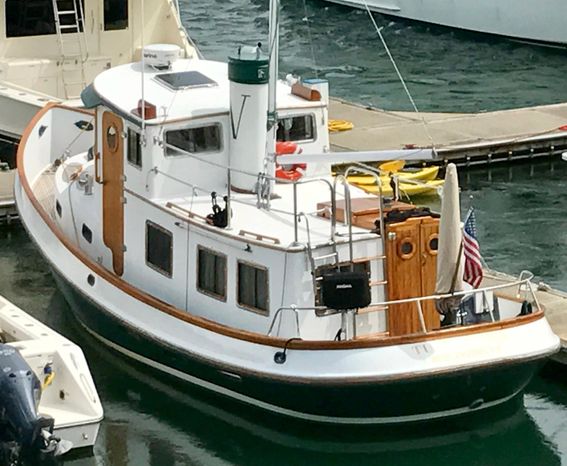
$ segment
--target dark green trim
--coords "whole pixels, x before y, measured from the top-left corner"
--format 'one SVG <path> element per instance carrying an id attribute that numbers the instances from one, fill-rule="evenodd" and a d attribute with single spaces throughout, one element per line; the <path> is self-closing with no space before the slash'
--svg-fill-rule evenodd
<path id="1" fill-rule="evenodd" d="M 239 52 L 238 57 L 229 57 L 228 68 L 228 75 L 230 81 L 243 84 L 266 84 L 269 80 L 269 60 L 260 54 Z"/>

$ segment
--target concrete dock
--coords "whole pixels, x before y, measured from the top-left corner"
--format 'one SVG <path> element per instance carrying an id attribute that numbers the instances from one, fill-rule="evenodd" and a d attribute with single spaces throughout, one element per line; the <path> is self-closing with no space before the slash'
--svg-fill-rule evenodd
<path id="1" fill-rule="evenodd" d="M 540 305 L 544 308 L 546 317 L 553 331 L 561 339 L 561 351 L 556 354 L 551 359 L 562 364 L 567 364 L 567 293 L 553 289 L 543 283 L 538 284 L 533 283 L 535 294 Z M 517 277 L 512 276 L 498 272 L 485 270 L 482 286 L 493 286 L 516 281 Z M 513 290 L 509 288 L 504 289 L 502 294 L 508 294 L 512 297 L 517 290 L 517 286 Z"/>
<path id="2" fill-rule="evenodd" d="M 329 108 L 329 119 L 346 120 L 355 124 L 353 129 L 331 134 L 331 146 L 333 151 L 362 151 L 419 147 L 436 147 L 438 155 L 437 163 L 455 162 L 460 165 L 483 164 L 500 161 L 510 161 L 558 154 L 567 151 L 567 103 L 473 114 L 459 113 L 422 113 L 387 111 L 369 108 L 337 99 L 332 99 Z"/>

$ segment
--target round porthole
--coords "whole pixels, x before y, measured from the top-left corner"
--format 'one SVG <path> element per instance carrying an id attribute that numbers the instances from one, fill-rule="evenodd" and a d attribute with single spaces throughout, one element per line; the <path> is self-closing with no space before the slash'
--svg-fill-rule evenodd
<path id="1" fill-rule="evenodd" d="M 118 131 L 115 125 L 111 124 L 107 129 L 106 134 L 106 142 L 108 149 L 112 152 L 116 152 L 116 151 L 118 147 Z"/>
<path id="2" fill-rule="evenodd" d="M 406 238 L 401 240 L 398 244 L 398 252 L 399 256 L 403 259 L 409 259 L 414 256 L 416 250 L 414 241 L 408 238 Z"/>
<path id="3" fill-rule="evenodd" d="M 429 251 L 430 254 L 435 255 L 438 253 L 439 243 L 439 239 L 437 234 L 430 236 L 428 243 L 428 247 Z"/>
<path id="4" fill-rule="evenodd" d="M 87 278 L 87 281 L 90 286 L 93 286 L 95 282 L 95 277 L 91 274 L 89 274 Z"/>

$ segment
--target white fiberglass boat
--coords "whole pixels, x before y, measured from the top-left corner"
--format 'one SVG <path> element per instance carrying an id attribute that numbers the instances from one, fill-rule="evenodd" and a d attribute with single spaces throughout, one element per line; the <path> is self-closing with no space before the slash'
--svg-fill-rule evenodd
<path id="1" fill-rule="evenodd" d="M 321 80 L 294 84 L 277 82 L 277 0 L 271 0 L 270 60 L 259 47 L 239 48 L 228 64 L 203 60 L 160 61 L 160 47 L 153 47 L 156 59 L 117 67 L 101 73 L 83 94 L 86 111 L 51 103 L 36 115 L 24 133 L 19 150 L 15 195 L 22 221 L 50 265 L 59 284 L 80 322 L 99 340 L 134 359 L 203 388 L 268 411 L 305 420 L 338 423 L 381 423 L 414 421 L 465 413 L 499 404 L 518 395 L 545 358 L 558 350 L 559 346 L 532 291 L 528 275 L 509 285 L 475 289 L 463 285 L 458 260 L 461 237 L 455 170 L 445 191 L 442 218 L 352 187 L 348 181 L 349 172 L 332 179 L 331 163 L 434 157 L 431 150 L 352 153 L 328 153 L 327 84 Z M 372 170 L 357 164 L 357 171 L 372 175 Z"/>
<path id="2" fill-rule="evenodd" d="M 23 442 L 22 448 L 29 450 L 38 445 L 43 449 L 51 442 L 51 434 L 54 442 L 65 441 L 64 451 L 94 446 L 103 416 L 103 409 L 83 353 L 78 346 L 29 315 L 4 298 L 0 296 L 0 370 L 10 383 L 2 385 L 0 396 L 0 458 L 5 458 L 6 449 L 13 448 L 4 444 L 9 439 L 16 443 Z M 27 364 L 25 370 L 14 366 L 15 350 Z M 47 431 L 46 438 L 40 435 L 41 428 Z M 32 393 L 24 390 L 27 382 Z M 22 383 L 24 388 L 11 389 Z M 27 396 L 34 397 L 30 401 Z M 18 393 L 23 399 L 18 399 Z"/>
<path id="3" fill-rule="evenodd" d="M 139 60 L 143 43 L 156 43 L 165 42 L 179 46 L 184 57 L 197 58 L 197 53 L 183 27 L 174 1 L 156 0 L 7 0 L 0 3 L 0 164 L 6 164 L 9 169 L 0 169 L 0 215 L 9 213 L 13 205 L 12 190 L 17 143 L 25 127 L 36 112 L 48 102 L 58 102 L 73 106 L 81 105 L 80 93 L 100 72 L 114 66 Z"/>
<path id="4" fill-rule="evenodd" d="M 543 4 L 533 0 L 524 1 L 510 0 L 484 0 L 470 1 L 436 0 L 419 1 L 413 0 L 326 0 L 330 2 L 373 11 L 384 15 L 471 31 L 497 35 L 521 41 L 533 42 L 556 47 L 567 47 L 567 31 L 563 22 L 567 15 L 567 3 L 562 0 L 548 0 Z"/>

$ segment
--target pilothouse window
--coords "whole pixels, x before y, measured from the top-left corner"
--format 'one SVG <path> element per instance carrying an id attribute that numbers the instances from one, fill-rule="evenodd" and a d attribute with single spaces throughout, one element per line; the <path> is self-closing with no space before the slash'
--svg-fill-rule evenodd
<path id="1" fill-rule="evenodd" d="M 269 295 L 268 272 L 266 268 L 256 266 L 249 263 L 238 261 L 238 304 L 247 309 L 264 314 L 268 315 Z"/>
<path id="2" fill-rule="evenodd" d="M 128 149 L 127 160 L 132 164 L 138 167 L 142 167 L 142 160 L 141 139 L 141 135 L 132 129 L 128 129 Z"/>
<path id="3" fill-rule="evenodd" d="M 128 0 L 104 0 L 104 27 L 105 31 L 126 29 L 128 26 Z"/>
<path id="4" fill-rule="evenodd" d="M 280 141 L 300 141 L 315 140 L 315 128 L 313 115 L 302 115 L 300 116 L 287 117 L 278 119 L 277 140 Z"/>
<path id="5" fill-rule="evenodd" d="M 56 33 L 54 9 L 53 0 L 5 0 L 5 12 L 6 38 L 54 34 Z M 84 0 L 79 3 L 79 0 L 58 0 L 57 5 L 62 33 L 76 33 L 78 29 L 83 30 L 81 10 L 84 12 Z"/>
<path id="6" fill-rule="evenodd" d="M 166 156 L 177 156 L 184 155 L 184 152 L 194 153 L 217 152 L 221 150 L 221 128 L 220 123 L 206 126 L 188 128 L 177 130 L 171 130 L 167 132 L 165 137 L 167 146 L 166 151 Z M 181 151 L 175 149 L 181 149 Z"/>

